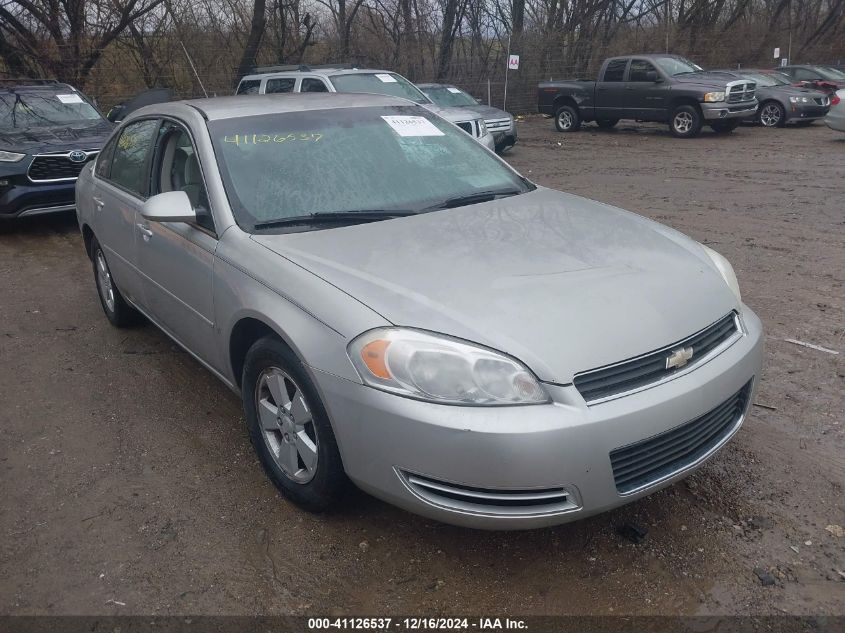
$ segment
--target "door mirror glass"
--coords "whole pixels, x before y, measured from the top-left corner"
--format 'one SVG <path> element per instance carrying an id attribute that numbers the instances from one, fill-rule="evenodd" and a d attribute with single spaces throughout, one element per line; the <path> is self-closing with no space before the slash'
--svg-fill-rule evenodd
<path id="1" fill-rule="evenodd" d="M 147 220 L 155 222 L 197 222 L 196 213 L 186 192 L 180 190 L 161 193 L 153 196 L 146 200 L 141 209 L 141 215 Z"/>

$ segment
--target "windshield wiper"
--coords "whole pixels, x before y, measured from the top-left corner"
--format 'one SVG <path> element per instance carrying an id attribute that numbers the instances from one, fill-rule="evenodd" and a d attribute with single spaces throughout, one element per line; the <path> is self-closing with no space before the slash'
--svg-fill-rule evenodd
<path id="1" fill-rule="evenodd" d="M 400 210 L 356 210 L 345 212 L 324 212 L 284 218 L 254 224 L 254 230 L 259 230 L 299 225 L 338 224 L 371 222 L 400 217 L 415 215 L 416 211 Z"/>
<path id="2" fill-rule="evenodd" d="M 520 189 L 512 188 L 514 189 L 506 189 L 482 191 L 450 198 L 425 208 L 421 211 L 428 211 L 438 209 L 447 209 L 490 201 L 523 193 Z"/>

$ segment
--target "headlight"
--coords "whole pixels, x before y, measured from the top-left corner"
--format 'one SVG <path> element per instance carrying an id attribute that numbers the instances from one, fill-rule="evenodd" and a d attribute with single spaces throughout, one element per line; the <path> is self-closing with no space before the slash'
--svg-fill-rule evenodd
<path id="1" fill-rule="evenodd" d="M 6 151 L 0 151 L 0 162 L 18 162 L 25 158 L 26 154 L 10 152 Z"/>
<path id="2" fill-rule="evenodd" d="M 348 345 L 348 354 L 365 384 L 378 389 L 405 396 L 437 403 L 469 405 L 511 405 L 544 403 L 549 401 L 548 395 L 530 371 L 521 363 L 498 352 L 445 336 L 405 328 L 378 328 L 358 336 Z"/>
<path id="3" fill-rule="evenodd" d="M 799 97 L 795 96 L 797 97 L 789 97 L 790 102 L 793 103 L 808 103 L 809 101 L 810 100 L 806 97 Z"/>
<path id="4" fill-rule="evenodd" d="M 723 277 L 725 281 L 737 298 L 738 301 L 741 302 L 741 294 L 737 278 L 732 266 L 727 259 L 717 252 L 701 243 L 701 245 L 705 252 L 710 258 Z"/>
<path id="5" fill-rule="evenodd" d="M 485 120 L 479 118 L 478 122 L 479 136 L 482 137 L 486 135 L 487 133 L 487 128 Z"/>
<path id="6" fill-rule="evenodd" d="M 720 102 L 725 100 L 725 92 L 709 92 L 704 95 L 704 102 Z"/>

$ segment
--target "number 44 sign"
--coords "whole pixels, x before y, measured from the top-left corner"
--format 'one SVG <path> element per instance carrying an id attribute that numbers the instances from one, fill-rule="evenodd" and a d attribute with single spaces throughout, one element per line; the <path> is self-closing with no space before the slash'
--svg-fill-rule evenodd
<path id="1" fill-rule="evenodd" d="M 511 54 L 508 60 L 508 70 L 517 70 L 519 67 L 519 63 L 520 59 L 519 55 Z"/>

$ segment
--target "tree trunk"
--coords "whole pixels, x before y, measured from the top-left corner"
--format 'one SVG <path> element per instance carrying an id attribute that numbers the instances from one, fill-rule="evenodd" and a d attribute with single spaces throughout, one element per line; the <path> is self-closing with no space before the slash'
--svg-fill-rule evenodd
<path id="1" fill-rule="evenodd" d="M 254 0 L 253 12 L 250 31 L 246 43 L 238 68 L 236 75 L 233 81 L 233 85 L 236 86 L 242 77 L 250 72 L 255 65 L 257 56 L 264 33 L 266 25 L 266 0 Z"/>

